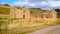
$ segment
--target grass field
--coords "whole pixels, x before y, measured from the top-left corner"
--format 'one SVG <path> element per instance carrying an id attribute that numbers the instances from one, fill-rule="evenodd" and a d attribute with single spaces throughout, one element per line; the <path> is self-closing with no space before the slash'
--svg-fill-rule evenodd
<path id="1" fill-rule="evenodd" d="M 25 19 L 21 18 L 20 20 L 20 18 L 14 19 L 8 19 L 9 17 L 10 12 L 10 8 L 7 6 L 0 6 L 0 34 L 26 34 L 37 30 L 51 26 L 57 25 L 60 24 L 60 18 L 54 20 L 52 19 L 38 19 L 40 18 L 36 19 Z M 37 9 L 33 9 L 35 8 L 31 9 L 30 10 L 31 15 L 32 17 L 37 10 L 39 12 L 43 10 Z M 58 18 L 60 15 L 60 14 L 58 14 Z M 3 19 L 2 20 L 2 18 L 3 18 Z"/>
<path id="2" fill-rule="evenodd" d="M 56 25 L 60 24 L 60 19 L 52 20 L 43 20 L 45 19 L 41 20 L 37 20 L 33 19 L 35 20 L 29 19 L 31 20 L 27 19 L 28 20 L 23 19 L 19 20 L 18 18 L 18 20 L 14 19 L 16 20 L 12 19 L 4 19 L 7 21 L 1 20 L 0 21 L 0 25 L 2 22 L 2 27 L 3 25 L 4 29 L 0 29 L 0 33 L 4 34 L 8 34 L 6 33 L 11 34 L 24 34 L 38 30 L 42 28 L 46 28 L 47 27 Z"/>

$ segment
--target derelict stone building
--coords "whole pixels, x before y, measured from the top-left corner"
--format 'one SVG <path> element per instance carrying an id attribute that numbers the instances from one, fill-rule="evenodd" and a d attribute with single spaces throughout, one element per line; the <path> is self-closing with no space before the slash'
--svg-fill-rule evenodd
<path id="1" fill-rule="evenodd" d="M 24 8 L 20 9 L 14 8 L 10 8 L 10 18 L 32 18 L 30 17 L 37 18 L 53 18 L 53 19 L 57 18 L 57 12 L 54 10 L 49 10 L 37 11 L 34 12 L 33 16 L 31 16 L 31 13 L 29 9 Z"/>

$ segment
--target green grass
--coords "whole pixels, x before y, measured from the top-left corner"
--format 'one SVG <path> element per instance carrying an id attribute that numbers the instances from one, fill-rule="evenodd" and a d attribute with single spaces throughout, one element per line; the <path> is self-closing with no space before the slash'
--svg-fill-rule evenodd
<path id="1" fill-rule="evenodd" d="M 23 20 L 23 18 L 12 18 L 14 19 L 9 19 L 12 20 Z"/>
<path id="2" fill-rule="evenodd" d="M 20 23 L 19 24 L 19 25 L 15 27 L 14 27 L 10 30 L 17 30 L 18 29 L 22 31 L 22 32 L 17 33 L 20 34 L 24 34 L 32 32 L 40 29 L 43 28 L 56 25 L 60 24 L 60 20 L 57 20 L 53 22 L 52 20 L 49 24 L 47 21 L 39 21 L 29 22 L 31 21 L 27 22 L 18 22 L 14 24 Z M 10 21 L 13 26 L 14 21 L 13 23 L 14 20 L 10 20 Z M 23 29 L 25 30 L 27 31 L 23 31 Z M 1 22 L 0 23 L 4 23 L 3 22 Z M 6 23 L 5 21 L 4 24 L 5 23 Z M 8 23 L 8 25 L 9 25 L 9 24 Z M 8 30 L 8 29 L 7 28 L 7 30 Z M 16 32 L 15 31 L 15 33 L 16 33 Z M 14 33 L 13 32 L 13 34 L 14 34 Z"/>
<path id="3" fill-rule="evenodd" d="M 60 24 L 60 19 L 56 21 L 55 24 Z"/>
<path id="4" fill-rule="evenodd" d="M 26 34 L 26 32 L 20 32 L 22 33 L 17 33 L 20 34 Z"/>
<path id="5" fill-rule="evenodd" d="M 8 8 L 0 7 L 0 14 L 4 14 L 8 15 L 10 13 L 10 9 Z"/>

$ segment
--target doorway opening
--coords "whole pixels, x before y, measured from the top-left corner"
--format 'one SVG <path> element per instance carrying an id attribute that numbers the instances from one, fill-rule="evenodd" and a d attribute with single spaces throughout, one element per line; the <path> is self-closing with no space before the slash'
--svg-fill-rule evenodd
<path id="1" fill-rule="evenodd" d="M 25 19 L 25 15 L 23 15 L 24 20 Z"/>

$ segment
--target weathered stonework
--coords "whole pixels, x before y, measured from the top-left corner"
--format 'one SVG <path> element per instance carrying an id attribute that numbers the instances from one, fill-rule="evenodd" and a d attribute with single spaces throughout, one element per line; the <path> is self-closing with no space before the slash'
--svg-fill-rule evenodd
<path id="1" fill-rule="evenodd" d="M 14 8 L 10 8 L 10 18 L 32 18 L 30 17 L 37 18 L 44 18 L 42 19 L 46 18 L 50 18 L 55 19 L 57 18 L 57 12 L 54 10 L 45 10 L 38 12 L 40 11 L 36 11 L 33 16 L 29 15 L 31 14 L 29 9 L 23 8 L 24 9 L 19 9 L 12 7 Z"/>
<path id="2" fill-rule="evenodd" d="M 53 19 L 57 18 L 57 12 L 54 10 L 45 10 L 41 11 L 37 11 L 35 12 L 33 17 L 36 18 L 53 18 L 51 19 L 55 18 Z"/>
<path id="3" fill-rule="evenodd" d="M 10 18 L 30 18 L 30 13 L 29 9 L 27 9 L 23 8 L 23 9 L 11 8 L 10 11 Z"/>

